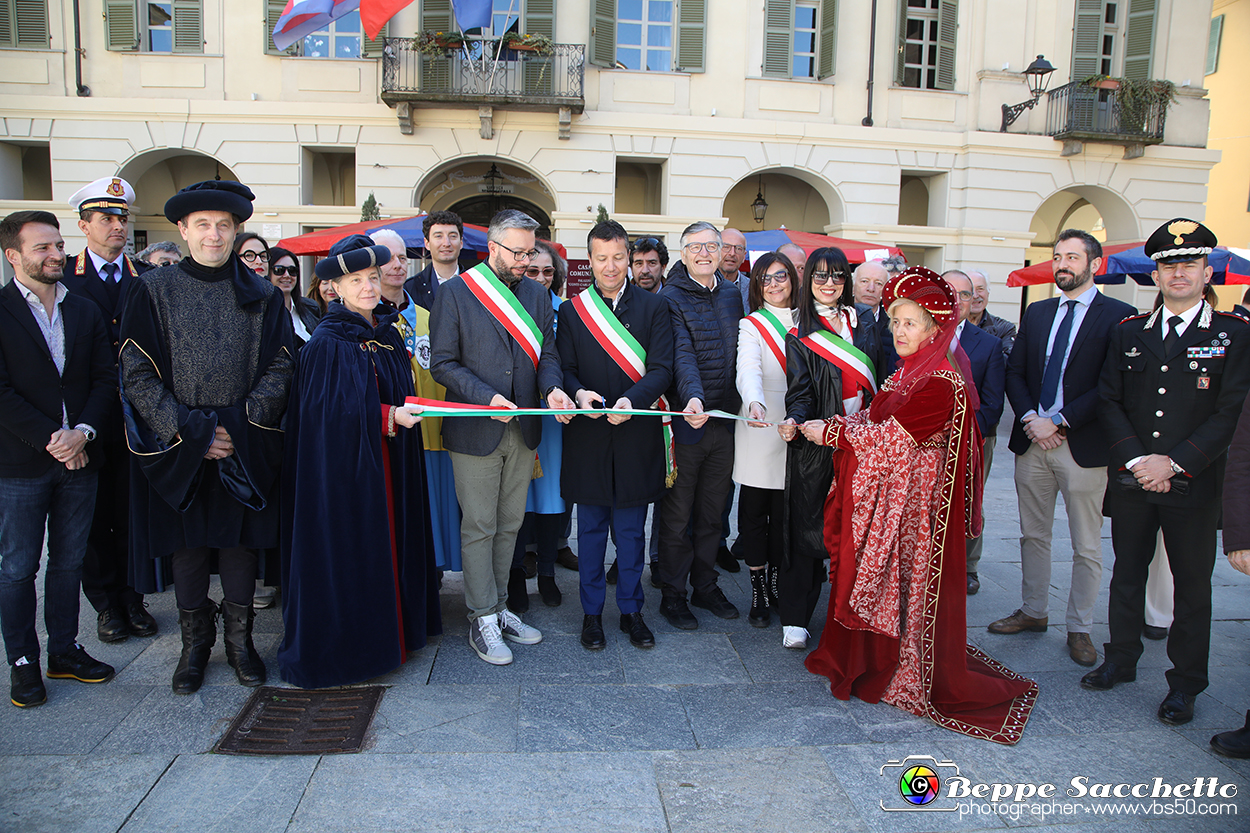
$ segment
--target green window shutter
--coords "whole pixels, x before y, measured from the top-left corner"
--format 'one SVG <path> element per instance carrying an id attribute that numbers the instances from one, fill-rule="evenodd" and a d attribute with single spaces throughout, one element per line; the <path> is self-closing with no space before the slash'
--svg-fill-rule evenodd
<path id="1" fill-rule="evenodd" d="M 14 46 L 15 42 L 13 20 L 13 11 L 8 0 L 0 0 L 0 46 Z"/>
<path id="2" fill-rule="evenodd" d="M 172 0 L 173 53 L 203 53 L 203 16 L 201 0 Z"/>
<path id="3" fill-rule="evenodd" d="M 677 34 L 675 51 L 677 59 L 677 70 L 685 72 L 703 72 L 705 67 L 706 7 L 706 0 L 679 0 Z"/>
<path id="4" fill-rule="evenodd" d="M 836 67 L 837 15 L 837 0 L 822 0 L 820 7 L 820 24 L 817 61 L 817 77 L 823 79 L 833 75 Z"/>
<path id="5" fill-rule="evenodd" d="M 1070 81 L 1077 82 L 1100 74 L 1104 13 L 1103 0 L 1077 0 L 1074 25 L 1073 55 Z"/>
<path id="6" fill-rule="evenodd" d="M 292 56 L 297 54 L 299 44 L 293 44 L 284 51 L 279 51 L 273 41 L 273 32 L 285 8 L 285 0 L 265 0 L 266 6 L 265 29 L 265 50 L 266 54 Z"/>
<path id="7" fill-rule="evenodd" d="M 616 18 L 616 0 L 592 0 L 590 5 L 591 13 L 591 29 L 588 60 L 592 65 L 611 68 L 616 64 L 615 48 Z"/>
<path id="8" fill-rule="evenodd" d="M 938 59 L 936 69 L 936 89 L 953 91 L 955 82 L 956 40 L 958 25 L 958 0 L 940 0 L 938 12 Z"/>
<path id="9" fill-rule="evenodd" d="M 139 44 L 137 8 L 137 0 L 105 0 L 107 49 L 115 51 L 137 51 Z"/>
<path id="10" fill-rule="evenodd" d="M 385 39 L 390 36 L 390 21 L 379 31 L 377 40 L 370 40 L 364 32 L 362 27 L 361 34 L 361 58 L 376 59 L 382 56 L 384 47 Z"/>
<path id="11" fill-rule="evenodd" d="M 1224 15 L 1219 15 L 1212 19 L 1210 24 L 1205 75 L 1214 74 L 1218 69 L 1218 65 Z"/>
<path id="12" fill-rule="evenodd" d="M 907 24 L 907 0 L 899 0 L 897 7 L 897 24 L 895 74 L 894 83 L 897 87 L 903 85 L 905 73 L 905 55 Z"/>
<path id="13" fill-rule="evenodd" d="M 1132 80 L 1146 80 L 1150 78 L 1151 70 L 1151 57 L 1157 0 L 1131 0 L 1125 39 L 1125 53 L 1123 77 Z"/>
<path id="14" fill-rule="evenodd" d="M 523 10 L 523 33 L 528 34 L 541 34 L 553 39 L 555 38 L 554 15 L 555 0 L 525 0 Z"/>
<path id="15" fill-rule="evenodd" d="M 792 73 L 792 46 L 794 19 L 794 0 L 766 0 L 765 7 L 763 75 L 767 77 L 791 78 Z"/>
<path id="16" fill-rule="evenodd" d="M 0 7 L 4 8 L 3 15 L 10 15 L 9 35 L 7 39 L 0 31 L 0 43 L 15 45 L 19 47 L 46 49 L 50 47 L 46 0 L 16 0 L 11 11 L 7 0 L 0 0 Z M 4 24 L 0 22 L 0 29 Z"/>
<path id="17" fill-rule="evenodd" d="M 428 56 L 422 55 L 419 62 L 420 68 L 418 86 L 422 91 L 450 91 L 451 83 L 451 59 L 444 56 Z M 450 0 L 421 0 L 420 20 L 423 31 L 438 32 L 449 32 L 458 30 L 452 12 Z"/>

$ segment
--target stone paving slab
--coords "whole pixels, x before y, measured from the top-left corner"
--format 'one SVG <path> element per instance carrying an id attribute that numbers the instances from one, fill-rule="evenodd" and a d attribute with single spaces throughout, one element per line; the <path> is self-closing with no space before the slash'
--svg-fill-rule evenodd
<path id="1" fill-rule="evenodd" d="M 122 721 L 95 747 L 95 751 L 107 754 L 164 754 L 171 755 L 206 752 L 218 741 L 251 694 L 252 689 L 236 685 L 205 686 L 193 695 L 176 696 L 166 686 L 145 688 L 148 693 Z"/>
<path id="2" fill-rule="evenodd" d="M 7 704 L 0 708 L 0 756 L 27 755 L 76 755 L 90 753 L 121 722 L 138 707 L 152 689 L 145 686 L 124 686 L 111 683 L 87 685 L 73 681 L 44 679 L 49 701 L 35 708 L 19 709 Z"/>
<path id="3" fill-rule="evenodd" d="M 626 682 L 637 684 L 697 685 L 721 683 L 749 683 L 750 679 L 728 636 L 723 633 L 711 633 L 696 631 L 656 635 L 656 646 L 651 649 L 639 650 L 629 645 L 626 637 L 620 655 Z"/>
<path id="4" fill-rule="evenodd" d="M 753 748 L 814 746 L 868 742 L 867 734 L 848 712 L 844 703 L 832 697 L 824 680 L 809 674 L 810 680 L 796 683 L 768 683 L 752 685 L 686 686 L 679 691 L 700 748 Z"/>
<path id="5" fill-rule="evenodd" d="M 494 752 L 512 752 L 517 750 L 518 685 L 514 684 L 493 685 L 396 685 L 387 690 L 375 716 L 366 742 L 368 751 L 377 753 Z"/>
<path id="6" fill-rule="evenodd" d="M 582 647 L 578 637 L 570 634 L 544 634 L 543 641 L 533 646 L 508 643 L 515 660 L 507 666 L 491 666 L 479 658 L 463 637 L 450 636 L 443 638 L 430 675 L 430 684 L 460 683 L 467 684 L 518 684 L 523 681 L 541 681 L 550 683 L 601 684 L 626 682 L 618 651 L 636 651 L 626 643 L 622 649 L 619 640 L 610 642 L 605 650 L 591 652 Z"/>
<path id="7" fill-rule="evenodd" d="M 0 830 L 28 833 L 113 833 L 120 829 L 132 812 L 170 765 L 173 756 L 155 755 L 43 755 L 30 753 L 23 756 L 0 756 Z"/>
<path id="8" fill-rule="evenodd" d="M 547 685 L 528 683 L 521 685 L 517 738 L 518 750 L 569 752 L 693 749 L 697 744 L 691 726 L 692 718 L 685 706 L 685 692 L 693 688 L 652 685 Z"/>
<path id="9" fill-rule="evenodd" d="M 618 833 L 666 830 L 664 812 L 657 791 L 649 752 L 614 752 L 610 753 L 576 753 L 445 755 L 346 755 L 325 757 L 309 782 L 289 827 L 290 833 L 336 833 L 340 831 L 500 831 L 511 833 Z"/>

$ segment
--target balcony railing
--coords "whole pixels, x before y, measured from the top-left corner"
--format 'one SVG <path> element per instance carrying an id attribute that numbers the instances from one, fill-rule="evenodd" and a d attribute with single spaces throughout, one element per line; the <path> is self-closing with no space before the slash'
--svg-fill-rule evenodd
<path id="1" fill-rule="evenodd" d="M 1163 142 L 1167 104 L 1166 100 L 1153 100 L 1137 106 L 1128 106 L 1118 89 L 1093 87 L 1081 82 L 1073 82 L 1048 92 L 1046 133 L 1059 140 L 1096 141 L 1129 145 L 1157 144 Z"/>
<path id="2" fill-rule="evenodd" d="M 552 110 L 567 108 L 579 113 L 584 109 L 585 46 L 578 44 L 555 44 L 552 54 L 505 49 L 497 53 L 497 41 L 471 42 L 470 50 L 479 54 L 475 57 L 463 49 L 432 55 L 419 52 L 416 38 L 386 38 L 383 55 L 382 98 L 389 103 L 407 102 L 418 106 L 431 105 L 503 106 L 521 109 Z"/>

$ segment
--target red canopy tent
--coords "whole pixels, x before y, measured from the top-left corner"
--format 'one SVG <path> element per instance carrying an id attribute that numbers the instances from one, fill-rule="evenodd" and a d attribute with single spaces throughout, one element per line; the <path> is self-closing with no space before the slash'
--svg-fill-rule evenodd
<path id="1" fill-rule="evenodd" d="M 872 253 L 872 258 L 881 258 L 881 251 L 888 251 L 888 256 L 898 256 L 903 254 L 898 247 L 884 242 L 880 243 L 867 242 L 791 230 L 783 227 L 775 230 L 744 232 L 748 251 L 773 251 L 785 243 L 793 243 L 799 246 L 809 255 L 818 248 L 835 247 L 841 250 L 852 264 L 863 263 L 868 257 L 868 253 Z"/>
<path id="2" fill-rule="evenodd" d="M 1054 282 L 1052 267 L 1050 261 L 1045 261 L 1012 271 L 1008 276 L 1007 287 L 1017 287 L 1050 283 Z M 1104 257 L 1099 268 L 1095 273 L 1096 282 L 1103 283 L 1096 278 L 1105 274 L 1108 263 L 1108 256 L 1142 246 L 1142 241 L 1102 246 Z M 1119 282 L 1123 282 L 1122 276 Z"/>
<path id="3" fill-rule="evenodd" d="M 356 223 L 315 231 L 281 240 L 276 245 L 289 250 L 298 255 L 324 256 L 335 243 L 352 234 L 368 234 L 384 228 L 395 230 L 403 237 L 409 248 L 423 248 L 422 223 L 426 214 L 410 217 L 390 218 Z M 486 228 L 471 224 L 465 224 L 464 248 L 481 252 L 486 251 Z"/>

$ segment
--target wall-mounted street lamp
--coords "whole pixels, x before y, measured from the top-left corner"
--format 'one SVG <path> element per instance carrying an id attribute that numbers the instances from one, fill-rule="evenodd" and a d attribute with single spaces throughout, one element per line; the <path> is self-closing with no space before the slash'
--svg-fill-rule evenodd
<path id="1" fill-rule="evenodd" d="M 757 196 L 751 204 L 752 211 L 755 222 L 762 225 L 768 208 L 768 204 L 764 199 L 762 195 L 762 174 L 758 180 Z"/>
<path id="2" fill-rule="evenodd" d="M 1023 72 L 1033 98 L 1029 100 L 1012 106 L 1002 104 L 1002 121 L 1000 132 L 1006 132 L 1008 127 L 1015 122 L 1024 111 L 1033 108 L 1045 91 L 1050 75 L 1056 70 L 1042 55 L 1038 55 L 1036 60 L 1031 63 Z"/>

